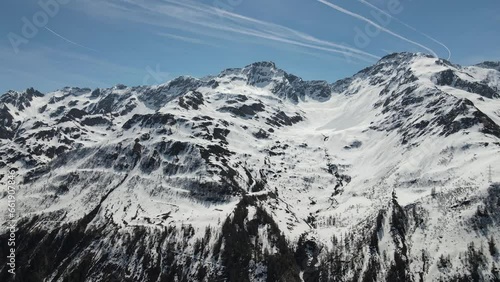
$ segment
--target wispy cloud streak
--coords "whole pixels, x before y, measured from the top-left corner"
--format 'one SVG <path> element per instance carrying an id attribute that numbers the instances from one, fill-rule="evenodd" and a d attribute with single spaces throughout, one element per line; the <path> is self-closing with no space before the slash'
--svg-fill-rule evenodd
<path id="1" fill-rule="evenodd" d="M 365 56 L 372 59 L 379 59 L 379 57 L 370 53 L 354 48 L 344 45 L 332 42 L 319 39 L 307 34 L 282 26 L 262 21 L 247 17 L 237 14 L 226 11 L 220 10 L 219 12 L 224 15 L 228 16 L 230 18 L 241 19 L 249 22 L 268 27 L 268 32 L 274 36 L 273 39 L 279 41 L 279 39 L 284 39 L 279 36 L 285 34 L 289 34 L 296 37 L 305 42 L 298 42 L 294 40 L 284 41 L 289 43 L 299 45 L 296 43 L 305 44 L 310 48 L 315 49 L 313 44 L 317 44 L 327 46 L 332 48 L 328 48 L 324 49 L 324 47 L 318 50 L 324 50 L 334 52 L 338 51 L 337 53 L 346 54 L 346 53 L 352 55 L 352 53 Z M 336 51 L 335 51 L 331 49 L 336 47 Z"/>
<path id="2" fill-rule="evenodd" d="M 406 23 L 398 18 L 370 3 L 364 0 L 359 0 L 359 2 L 360 2 L 367 6 L 372 8 L 396 21 L 406 27 L 424 36 L 430 40 L 440 45 L 444 48 L 445 48 L 448 53 L 447 61 L 451 58 L 452 54 L 451 50 L 443 43 L 427 34 L 418 30 L 412 26 Z"/>
<path id="3" fill-rule="evenodd" d="M 195 44 L 208 45 L 210 44 L 202 40 L 194 38 L 183 36 L 178 35 L 169 33 L 161 32 L 157 34 L 158 35 L 176 40 L 182 41 Z"/>
<path id="4" fill-rule="evenodd" d="M 359 14 L 350 11 L 337 5 L 331 3 L 325 0 L 316 0 L 319 2 L 327 6 L 340 12 L 348 15 L 363 21 L 367 23 L 376 27 L 382 31 L 394 36 L 402 40 L 412 44 L 421 48 L 431 53 L 433 56 L 438 57 L 436 53 L 430 48 L 424 45 L 407 38 L 388 29 Z"/>
<path id="5" fill-rule="evenodd" d="M 69 43 L 86 49 L 96 52 L 98 52 L 97 50 L 90 48 L 86 46 L 82 45 L 70 40 L 63 36 L 57 33 L 51 29 L 45 26 L 44 28 L 48 31 L 60 38 Z"/>
<path id="6" fill-rule="evenodd" d="M 189 0 L 173 0 L 153 1 L 149 2 L 126 0 L 119 1 L 105 0 L 104 4 L 113 9 L 113 14 L 128 20 L 161 27 L 186 31 L 214 38 L 235 41 L 256 38 L 269 42 L 275 42 L 287 45 L 298 46 L 323 52 L 332 53 L 368 62 L 373 62 L 381 57 L 365 51 L 332 41 L 320 39 L 308 34 L 277 24 L 260 20 L 224 10 L 212 6 Z"/>

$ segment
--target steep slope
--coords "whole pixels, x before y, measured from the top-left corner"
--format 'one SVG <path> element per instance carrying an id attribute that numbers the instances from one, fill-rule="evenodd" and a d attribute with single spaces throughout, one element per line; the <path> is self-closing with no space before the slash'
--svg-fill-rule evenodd
<path id="1" fill-rule="evenodd" d="M 66 88 L 45 95 L 31 88 L 22 93 L 11 91 L 0 97 L 0 114 L 4 121 L 0 127 L 0 182 L 6 187 L 8 170 L 17 170 L 16 206 L 18 219 L 17 281 L 436 281 L 477 281 L 498 279 L 496 242 L 500 240 L 500 185 L 488 182 L 488 167 L 498 161 L 500 149 L 500 72 L 482 65 L 463 67 L 422 54 L 400 53 L 386 56 L 373 66 L 331 85 L 322 81 L 305 81 L 278 68 L 271 62 L 255 63 L 240 69 L 228 69 L 218 75 L 201 79 L 181 77 L 163 85 L 132 87 L 120 85 L 107 89 Z M 7 245 L 0 246 L 0 279 L 8 282 Z M 0 198 L 0 206 L 8 206 L 8 195 L 5 191 Z M 7 214 L 2 214 L 2 222 L 7 226 Z M 11 235 L 3 232 L 2 242 Z"/>

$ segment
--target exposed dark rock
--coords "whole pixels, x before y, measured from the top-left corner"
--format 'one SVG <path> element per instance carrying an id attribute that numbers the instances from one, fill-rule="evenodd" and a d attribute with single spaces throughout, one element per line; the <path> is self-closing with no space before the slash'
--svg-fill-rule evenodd
<path id="1" fill-rule="evenodd" d="M 195 92 L 179 97 L 179 106 L 180 106 L 185 109 L 191 109 L 198 110 L 200 105 L 203 105 L 204 101 L 203 96 L 200 92 Z"/>
<path id="2" fill-rule="evenodd" d="M 353 141 L 350 145 L 344 147 L 344 149 L 348 149 L 347 150 L 360 148 L 362 146 L 362 142 L 357 140 Z"/>
<path id="3" fill-rule="evenodd" d="M 270 135 L 265 130 L 261 129 L 257 132 L 253 133 L 253 136 L 258 139 L 265 139 L 269 138 Z"/>
<path id="4" fill-rule="evenodd" d="M 258 113 L 264 111 L 265 109 L 264 105 L 260 103 L 253 103 L 255 104 L 247 105 L 245 104 L 238 107 L 226 106 L 219 109 L 217 109 L 221 112 L 229 112 L 237 116 L 244 118 L 250 118 L 257 114 Z"/>
<path id="5" fill-rule="evenodd" d="M 59 106 L 55 111 L 50 114 L 50 117 L 53 118 L 57 117 L 64 113 L 64 112 L 66 108 L 65 106 Z"/>
<path id="6" fill-rule="evenodd" d="M 493 69 L 499 71 L 500 71 L 500 62 L 496 61 L 487 61 L 480 63 L 476 65 L 476 66 L 489 69 Z"/>
<path id="7" fill-rule="evenodd" d="M 151 128 L 156 127 L 171 126 L 177 124 L 178 120 L 176 119 L 174 115 L 168 114 L 155 113 L 155 114 L 140 115 L 136 114 L 129 120 L 123 125 L 123 128 L 127 130 L 131 128 L 136 125 L 138 125 L 143 128 Z"/>
<path id="8" fill-rule="evenodd" d="M 83 125 L 90 126 L 108 126 L 112 124 L 112 122 L 106 118 L 101 116 L 93 116 L 91 117 L 87 117 L 81 120 L 81 124 Z"/>
<path id="9" fill-rule="evenodd" d="M 486 84 L 476 82 L 472 82 L 466 81 L 457 76 L 453 71 L 448 69 L 436 75 L 435 79 L 438 85 L 445 85 L 450 86 L 470 92 L 475 93 L 484 97 L 492 99 L 493 98 L 500 98 L 500 94 Z"/>
<path id="10" fill-rule="evenodd" d="M 303 121 L 303 117 L 300 114 L 296 113 L 295 116 L 290 117 L 285 113 L 282 111 L 280 111 L 274 115 L 270 118 L 266 119 L 266 123 L 273 126 L 277 127 L 286 126 L 291 126 L 301 121 Z"/>

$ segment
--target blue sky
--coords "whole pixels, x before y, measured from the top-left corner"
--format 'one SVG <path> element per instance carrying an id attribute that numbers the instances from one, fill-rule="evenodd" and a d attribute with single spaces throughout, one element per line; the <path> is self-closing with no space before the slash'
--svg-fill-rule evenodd
<path id="1" fill-rule="evenodd" d="M 43 91 L 50 91 L 67 86 L 92 87 L 109 87 L 120 83 L 128 85 L 156 84 L 163 83 L 180 75 L 203 76 L 217 73 L 228 67 L 241 67 L 256 61 L 274 61 L 278 67 L 307 79 L 320 79 L 332 82 L 355 73 L 388 53 L 403 51 L 434 53 L 440 57 L 447 58 L 451 55 L 451 61 L 465 65 L 487 60 L 500 60 L 500 0 L 466 1 L 462 0 L 198 0 L 4 0 L 0 4 L 0 32 L 3 36 L 0 42 L 0 93 L 10 89 L 21 90 L 32 86 Z"/>

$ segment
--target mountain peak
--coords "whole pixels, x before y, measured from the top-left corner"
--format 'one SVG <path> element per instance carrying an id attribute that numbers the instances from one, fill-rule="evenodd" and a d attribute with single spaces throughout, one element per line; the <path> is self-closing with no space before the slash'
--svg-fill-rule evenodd
<path id="1" fill-rule="evenodd" d="M 417 52 L 419 53 L 407 52 L 397 52 L 395 53 L 389 54 L 381 58 L 378 62 L 378 63 L 382 62 L 391 61 L 407 61 L 411 60 L 415 58 L 433 58 L 435 57 L 429 54 L 423 53 Z"/>
<path id="2" fill-rule="evenodd" d="M 483 68 L 492 69 L 500 71 L 500 61 L 485 61 L 480 63 L 475 65 L 475 66 Z"/>
<path id="3" fill-rule="evenodd" d="M 258 61 L 260 62 L 255 62 L 251 64 L 246 66 L 245 68 L 267 68 L 276 69 L 276 64 L 274 62 L 270 61 Z"/>
<path id="4" fill-rule="evenodd" d="M 277 68 L 275 63 L 271 61 L 258 61 L 260 62 L 255 62 L 245 66 L 246 67 L 233 68 L 229 68 L 222 71 L 219 75 L 219 77 L 236 74 L 246 74 L 258 72 L 280 72 L 284 73 L 284 71 Z"/>

